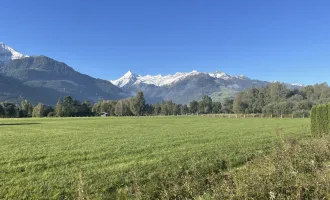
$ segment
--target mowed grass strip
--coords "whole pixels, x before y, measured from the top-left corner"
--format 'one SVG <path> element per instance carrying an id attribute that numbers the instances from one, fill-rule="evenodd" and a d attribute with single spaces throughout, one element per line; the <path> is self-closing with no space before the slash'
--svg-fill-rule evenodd
<path id="1" fill-rule="evenodd" d="M 265 152 L 270 149 L 279 132 L 283 132 L 285 136 L 300 137 L 309 132 L 308 119 L 233 119 L 198 117 L 129 117 L 125 118 L 85 118 L 41 119 L 0 119 L 0 199 L 32 198 L 37 199 L 61 198 L 100 199 L 106 199 L 121 198 L 120 194 L 128 198 L 163 198 L 156 192 L 176 184 L 165 182 L 169 180 L 179 182 L 181 170 L 197 172 L 203 176 L 224 162 L 231 166 L 238 166 L 242 164 L 251 156 Z M 195 188 L 195 192 L 200 193 L 196 188 L 202 187 L 203 180 L 191 180 L 191 188 Z M 149 191 L 154 194 L 149 196 Z"/>

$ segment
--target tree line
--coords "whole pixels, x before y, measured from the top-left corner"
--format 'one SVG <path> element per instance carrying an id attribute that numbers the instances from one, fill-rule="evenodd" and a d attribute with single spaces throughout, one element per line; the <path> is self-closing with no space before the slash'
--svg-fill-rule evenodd
<path id="1" fill-rule="evenodd" d="M 219 102 L 213 102 L 209 96 L 203 96 L 202 100 L 198 101 L 191 101 L 189 105 L 183 104 L 176 104 L 171 100 L 163 100 L 162 102 L 153 104 L 147 104 L 143 94 L 140 90 L 134 98 L 123 99 L 118 101 L 110 100 L 102 100 L 96 103 L 92 108 L 92 112 L 96 114 L 107 113 L 111 116 L 139 116 L 146 115 L 150 116 L 155 115 L 180 115 L 195 114 L 199 113 L 203 114 L 214 113 L 216 114 L 221 113 L 227 108 L 232 109 L 233 100 L 229 99 L 223 103 L 223 105 Z"/>
<path id="2" fill-rule="evenodd" d="M 111 116 L 123 116 L 166 115 L 208 114 L 232 113 L 243 114 L 270 114 L 276 116 L 288 114 L 303 115 L 308 116 L 313 105 L 330 102 L 330 88 L 326 83 L 303 87 L 299 89 L 289 89 L 285 84 L 279 83 L 271 83 L 263 87 L 257 88 L 251 88 L 241 92 L 237 93 L 234 99 L 230 98 L 226 98 L 223 102 L 214 102 L 209 96 L 205 95 L 198 101 L 193 101 L 188 104 L 176 104 L 170 100 L 163 100 L 162 102 L 151 104 L 146 103 L 143 92 L 138 92 L 134 98 L 130 98 L 118 100 L 101 100 L 93 105 L 88 101 L 81 102 L 69 96 L 63 98 L 59 98 L 55 107 L 41 103 L 34 105 L 24 99 L 19 105 L 14 103 L 6 102 L 0 102 L 0 117 L 16 117 L 73 117 L 96 116 L 106 113 Z"/>
<path id="3" fill-rule="evenodd" d="M 279 83 L 272 83 L 260 88 L 251 88 L 237 94 L 234 100 L 233 105 L 233 112 L 236 113 L 246 114 L 257 113 L 270 114 L 274 116 L 278 116 L 282 115 L 293 114 L 299 116 L 309 116 L 310 111 L 314 104 L 316 105 L 330 102 L 330 87 L 326 83 L 318 84 L 303 87 L 299 89 L 289 89 L 285 84 Z"/>

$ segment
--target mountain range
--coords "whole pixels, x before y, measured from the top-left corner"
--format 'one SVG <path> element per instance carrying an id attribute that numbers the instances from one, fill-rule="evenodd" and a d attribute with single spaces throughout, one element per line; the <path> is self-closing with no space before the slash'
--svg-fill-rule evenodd
<path id="1" fill-rule="evenodd" d="M 172 100 L 176 103 L 187 103 L 193 100 L 199 100 L 204 95 L 210 95 L 214 101 L 220 101 L 227 97 L 232 97 L 239 91 L 241 91 L 250 87 L 260 87 L 269 83 L 265 81 L 253 80 L 242 75 L 238 76 L 232 76 L 222 72 L 218 71 L 211 73 L 199 72 L 194 70 L 191 72 L 179 72 L 172 75 L 168 75 L 164 76 L 160 75 L 153 76 L 149 75 L 143 76 L 134 74 L 130 70 L 123 76 L 116 80 L 111 80 L 111 83 L 119 87 L 128 94 L 133 95 L 141 89 L 149 102 L 158 102 L 162 100 Z"/>
<path id="2" fill-rule="evenodd" d="M 21 54 L 12 48 L 2 43 L 1 42 L 0 49 L 0 100 L 4 100 L 17 102 L 21 99 L 28 99 L 35 103 L 39 102 L 54 105 L 59 97 L 67 96 L 69 95 L 80 100 L 88 100 L 95 102 L 101 99 L 117 99 L 126 98 L 127 96 L 122 90 L 108 81 L 91 77 L 87 75 L 79 73 L 64 63 L 55 60 L 45 56 L 29 56 Z"/>
<path id="3" fill-rule="evenodd" d="M 159 102 L 163 100 L 173 100 L 173 102 L 186 104 L 193 100 L 199 100 L 204 95 L 208 95 L 215 101 L 221 101 L 227 97 L 232 98 L 238 92 L 251 87 L 260 87 L 270 83 L 266 81 L 254 80 L 242 75 L 238 76 L 232 76 L 220 71 L 212 73 L 199 72 L 195 71 L 189 72 L 179 72 L 172 75 L 168 75 L 164 76 L 160 75 L 153 76 L 149 75 L 143 76 L 135 74 L 129 71 L 119 79 L 108 81 L 92 77 L 78 72 L 64 63 L 55 60 L 45 56 L 31 56 L 25 55 L 8 46 L 0 42 L 0 101 L 11 101 L 18 102 L 22 99 L 28 99 L 35 103 L 39 102 L 54 105 L 59 97 L 69 95 L 79 100 L 88 100 L 95 102 L 101 99 L 111 99 L 115 100 L 128 97 L 133 96 L 139 91 L 143 91 L 147 102 L 152 103 Z M 299 87 L 302 85 L 296 84 L 287 84 L 291 87 Z"/>

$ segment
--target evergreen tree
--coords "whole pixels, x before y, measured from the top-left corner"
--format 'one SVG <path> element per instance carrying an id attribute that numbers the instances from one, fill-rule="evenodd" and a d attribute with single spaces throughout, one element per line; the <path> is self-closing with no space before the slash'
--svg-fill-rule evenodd
<path id="1" fill-rule="evenodd" d="M 133 100 L 131 106 L 131 110 L 133 114 L 137 116 L 141 116 L 144 115 L 145 109 L 145 102 L 144 95 L 142 91 L 139 91 L 136 95 L 136 96 Z"/>
<path id="2" fill-rule="evenodd" d="M 0 103 L 0 116 L 1 118 L 5 117 L 5 112 L 3 107 Z"/>
<path id="3" fill-rule="evenodd" d="M 63 113 L 63 102 L 61 96 L 58 100 L 58 101 L 55 108 L 55 113 L 57 117 L 63 117 L 64 116 Z"/>
<path id="4" fill-rule="evenodd" d="M 151 116 L 152 114 L 153 116 L 154 111 L 154 107 L 150 104 L 145 104 L 145 115 Z"/>
<path id="5" fill-rule="evenodd" d="M 52 117 L 54 117 L 55 113 L 54 112 L 54 108 L 51 106 L 45 106 L 43 116 L 46 117 L 50 114 L 48 113 L 53 113 L 49 115 Z"/>
<path id="6" fill-rule="evenodd" d="M 161 113 L 161 107 L 159 103 L 155 103 L 157 104 L 153 105 L 153 112 L 154 110 L 153 114 L 156 115 L 160 115 Z"/>
<path id="7" fill-rule="evenodd" d="M 71 117 L 74 116 L 74 102 L 71 96 L 68 96 L 64 97 L 63 103 L 63 107 L 62 112 L 63 112 L 63 116 L 67 117 Z"/>

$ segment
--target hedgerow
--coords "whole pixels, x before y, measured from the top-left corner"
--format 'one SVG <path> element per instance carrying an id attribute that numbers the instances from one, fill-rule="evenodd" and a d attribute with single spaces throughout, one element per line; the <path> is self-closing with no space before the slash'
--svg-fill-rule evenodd
<path id="1" fill-rule="evenodd" d="M 328 112 L 329 108 L 330 107 L 326 104 L 321 104 L 323 105 L 318 105 L 313 107 L 311 111 L 311 132 L 313 136 L 323 136 L 329 133 L 329 115 L 330 113 Z"/>

